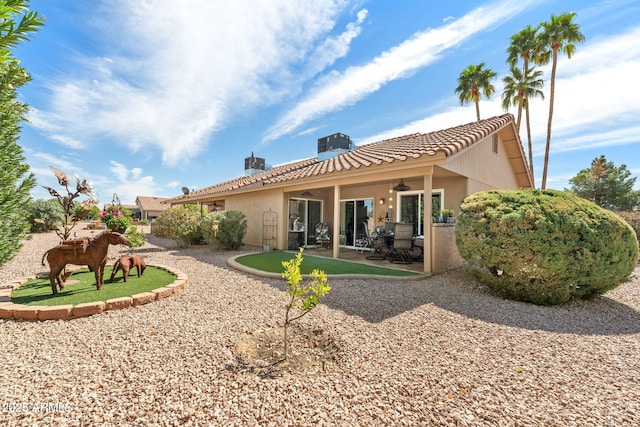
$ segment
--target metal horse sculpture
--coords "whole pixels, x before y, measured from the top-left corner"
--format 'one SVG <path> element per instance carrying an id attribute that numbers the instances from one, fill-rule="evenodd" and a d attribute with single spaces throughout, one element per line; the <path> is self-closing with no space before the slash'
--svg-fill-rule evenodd
<path id="1" fill-rule="evenodd" d="M 132 254 L 128 256 L 121 256 L 114 264 L 110 278 L 109 282 L 113 282 L 114 279 L 119 270 L 123 270 L 123 276 L 125 284 L 128 278 L 129 273 L 132 268 L 136 269 L 138 277 L 141 277 L 144 272 L 146 268 L 146 264 L 143 258 L 136 254 Z"/>
<path id="2" fill-rule="evenodd" d="M 89 240 L 83 239 L 67 241 L 49 250 L 43 255 L 42 262 L 43 267 L 45 256 L 49 264 L 50 269 L 49 278 L 54 296 L 58 293 L 57 285 L 61 291 L 64 289 L 64 280 L 62 276 L 62 272 L 67 264 L 80 265 L 86 265 L 94 272 L 96 281 L 97 290 L 101 290 L 104 284 L 103 274 L 107 259 L 109 245 L 130 245 L 130 241 L 122 235 L 116 232 L 105 232 L 93 239 Z"/>

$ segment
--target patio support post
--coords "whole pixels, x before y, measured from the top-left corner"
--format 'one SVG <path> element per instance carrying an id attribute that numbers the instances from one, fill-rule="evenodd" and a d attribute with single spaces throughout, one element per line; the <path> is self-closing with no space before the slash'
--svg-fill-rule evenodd
<path id="1" fill-rule="evenodd" d="M 334 185 L 334 189 L 333 193 L 334 195 L 333 208 L 334 206 L 333 213 L 332 242 L 332 254 L 333 258 L 339 258 L 339 243 L 340 231 L 340 185 Z"/>
<path id="2" fill-rule="evenodd" d="M 424 251 L 423 255 L 424 263 L 424 273 L 432 273 L 432 256 L 431 252 L 432 230 L 432 187 L 433 165 L 426 168 L 425 175 L 423 176 L 424 180 L 424 207 L 423 205 L 425 222 L 424 227 Z"/>

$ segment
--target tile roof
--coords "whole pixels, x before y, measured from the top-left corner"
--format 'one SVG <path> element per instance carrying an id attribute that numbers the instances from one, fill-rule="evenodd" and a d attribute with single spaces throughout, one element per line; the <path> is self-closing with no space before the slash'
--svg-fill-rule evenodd
<path id="1" fill-rule="evenodd" d="M 250 176 L 244 176 L 230 180 L 204 188 L 192 191 L 187 198 L 197 198 L 200 196 L 211 195 L 243 188 L 248 188 L 262 185 L 267 181 L 279 175 L 283 174 L 317 163 L 317 158 L 310 158 L 274 167 L 267 171 Z M 181 196 L 169 200 L 178 200 L 184 198 Z"/>
<path id="2" fill-rule="evenodd" d="M 361 145 L 354 150 L 323 161 L 313 158 L 298 161 L 275 167 L 268 171 L 251 176 L 244 176 L 191 192 L 186 199 L 196 199 L 243 188 L 248 188 L 273 183 L 293 180 L 374 165 L 403 161 L 409 158 L 418 158 L 422 156 L 433 156 L 439 153 L 444 153 L 447 157 L 459 152 L 515 121 L 511 113 L 499 116 L 424 134 L 417 133 L 393 138 L 377 142 Z M 183 195 L 169 200 L 174 201 L 184 200 Z"/>
<path id="3" fill-rule="evenodd" d="M 165 201 L 170 199 L 168 198 L 159 197 L 151 196 L 137 196 L 136 201 L 139 203 L 143 210 L 148 211 L 161 211 L 167 209 L 169 205 L 161 202 Z"/>
<path id="4" fill-rule="evenodd" d="M 510 113 L 500 116 L 425 134 L 416 133 L 359 146 L 354 150 L 320 162 L 316 162 L 304 168 L 300 168 L 268 179 L 265 183 L 280 182 L 314 176 L 376 164 L 391 163 L 397 161 L 403 161 L 409 158 L 418 158 L 424 155 L 433 156 L 442 151 L 447 156 L 457 153 L 497 131 L 514 120 Z"/>

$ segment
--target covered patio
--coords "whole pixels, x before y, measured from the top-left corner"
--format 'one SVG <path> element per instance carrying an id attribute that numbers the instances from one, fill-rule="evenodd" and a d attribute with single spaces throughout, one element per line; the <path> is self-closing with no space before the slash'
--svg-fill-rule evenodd
<path id="1" fill-rule="evenodd" d="M 216 209 L 238 210 L 246 216 L 248 225 L 244 243 L 261 247 L 265 250 L 278 249 L 295 250 L 299 247 L 318 248 L 330 257 L 354 256 L 357 243 L 380 228 L 387 230 L 390 224 L 410 224 L 412 237 L 422 238 L 425 243 L 422 262 L 412 261 L 409 268 L 422 268 L 423 273 L 430 274 L 443 272 L 461 265 L 454 238 L 455 224 L 440 223 L 441 210 L 446 209 L 458 214 L 460 202 L 468 195 L 478 191 L 507 188 L 531 188 L 533 182 L 511 114 L 495 117 L 427 134 L 413 134 L 354 147 L 347 135 L 337 134 L 318 139 L 318 157 L 298 161 L 267 169 L 263 159 L 252 156 L 244 160 L 246 176 L 192 192 L 188 195 L 171 199 L 170 204 L 198 203 Z M 360 261 L 365 262 L 366 256 L 360 256 Z"/>

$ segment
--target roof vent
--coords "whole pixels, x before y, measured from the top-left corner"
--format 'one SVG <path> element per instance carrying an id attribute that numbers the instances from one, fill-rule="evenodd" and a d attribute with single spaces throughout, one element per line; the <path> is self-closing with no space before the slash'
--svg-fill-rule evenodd
<path id="1" fill-rule="evenodd" d="M 266 169 L 265 159 L 263 158 L 255 157 L 253 151 L 250 157 L 245 158 L 245 176 L 251 176 L 265 171 Z"/>
<path id="2" fill-rule="evenodd" d="M 321 161 L 329 159 L 353 150 L 354 146 L 349 136 L 341 133 L 336 133 L 332 135 L 318 139 L 318 160 Z"/>

